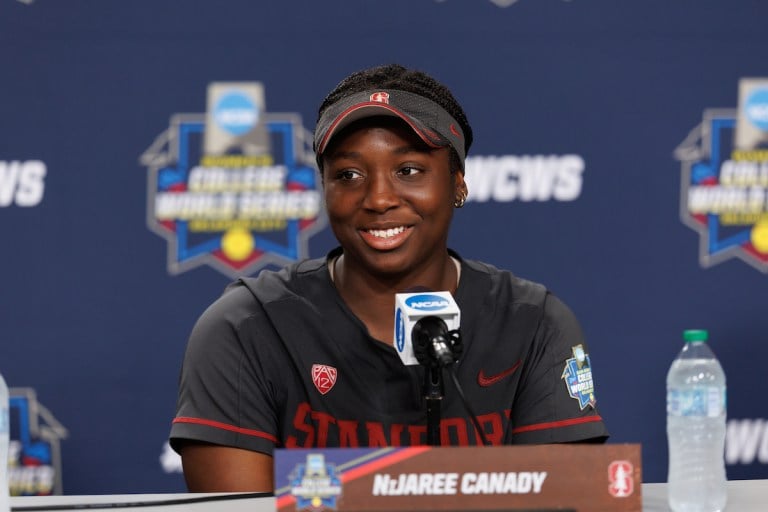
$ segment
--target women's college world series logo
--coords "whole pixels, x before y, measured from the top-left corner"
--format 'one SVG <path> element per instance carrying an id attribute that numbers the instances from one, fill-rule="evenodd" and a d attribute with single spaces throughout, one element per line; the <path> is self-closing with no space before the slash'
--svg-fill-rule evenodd
<path id="1" fill-rule="evenodd" d="M 582 343 L 572 347 L 572 351 L 573 357 L 566 360 L 566 364 L 561 377 L 565 382 L 569 396 L 579 402 L 580 409 L 583 410 L 588 406 L 594 408 L 596 403 L 594 386 L 589 355 L 585 352 Z"/>
<path id="2" fill-rule="evenodd" d="M 321 453 L 312 453 L 307 455 L 306 463 L 297 465 L 289 477 L 289 481 L 291 488 L 291 494 L 296 500 L 296 511 L 309 510 L 320 512 L 332 511 L 337 509 L 337 501 L 342 492 L 342 483 L 334 465 L 325 462 L 325 456 Z"/>
<path id="3" fill-rule="evenodd" d="M 308 256 L 308 238 L 327 226 L 311 144 L 312 136 L 302 125 L 300 115 L 293 113 L 266 113 L 263 86 L 256 82 L 211 83 L 208 89 L 207 112 L 203 114 L 176 114 L 171 117 L 170 125 L 141 156 L 141 163 L 148 168 L 148 195 L 147 222 L 150 229 L 168 241 L 168 271 L 174 275 L 206 263 L 230 277 L 252 274 L 269 264 L 282 266 Z"/>
<path id="4" fill-rule="evenodd" d="M 741 79 L 739 89 L 739 109 L 709 109 L 704 111 L 703 122 L 693 130 L 675 151 L 675 155 L 682 165 L 680 212 L 682 222 L 700 234 L 700 262 L 703 267 L 708 267 L 734 257 L 739 258 L 763 272 L 768 272 L 768 79 Z"/>

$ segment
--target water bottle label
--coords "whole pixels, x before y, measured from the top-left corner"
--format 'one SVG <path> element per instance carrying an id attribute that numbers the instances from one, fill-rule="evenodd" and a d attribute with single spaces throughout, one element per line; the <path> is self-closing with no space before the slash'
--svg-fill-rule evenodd
<path id="1" fill-rule="evenodd" d="M 667 399 L 667 414 L 673 416 L 689 416 L 716 417 L 722 414 L 725 409 L 725 394 L 723 389 L 717 387 L 710 386 L 706 387 L 699 387 L 687 389 L 669 389 Z"/>

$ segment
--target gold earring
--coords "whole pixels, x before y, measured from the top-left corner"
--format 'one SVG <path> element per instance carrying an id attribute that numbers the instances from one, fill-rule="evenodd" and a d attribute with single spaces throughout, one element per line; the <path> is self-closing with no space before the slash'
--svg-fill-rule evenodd
<path id="1" fill-rule="evenodd" d="M 466 194 L 462 193 L 456 197 L 453 204 L 455 208 L 461 208 L 464 206 L 466 199 Z"/>

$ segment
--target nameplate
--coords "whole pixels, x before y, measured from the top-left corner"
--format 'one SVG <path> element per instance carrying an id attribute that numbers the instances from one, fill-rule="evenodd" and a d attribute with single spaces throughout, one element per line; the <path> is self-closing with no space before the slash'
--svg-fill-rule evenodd
<path id="1" fill-rule="evenodd" d="M 641 486 L 641 450 L 639 444 L 554 444 L 492 447 L 420 447 L 373 449 L 279 449 L 275 451 L 275 493 L 279 512 L 310 510 L 315 511 L 500 511 L 642 511 Z"/>

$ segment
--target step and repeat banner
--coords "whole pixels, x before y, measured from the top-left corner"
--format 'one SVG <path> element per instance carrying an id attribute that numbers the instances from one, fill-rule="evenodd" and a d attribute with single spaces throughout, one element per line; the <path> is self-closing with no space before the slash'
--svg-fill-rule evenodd
<path id="1" fill-rule="evenodd" d="M 450 87 L 466 110 L 476 136 L 467 161 L 468 202 L 456 215 L 449 245 L 466 258 L 483 260 L 545 284 L 575 310 L 590 345 L 597 405 L 612 434 L 610 442 L 642 443 L 643 482 L 666 480 L 665 376 L 688 328 L 706 329 L 728 377 L 727 471 L 730 479 L 768 478 L 768 101 L 768 4 L 761 0 L 391 0 L 285 0 L 265 3 L 246 0 L 0 0 L 0 369 L 12 390 L 12 490 L 14 494 L 176 492 L 185 490 L 178 457 L 167 445 L 182 354 L 194 321 L 234 278 L 324 254 L 336 245 L 328 225 L 311 148 L 316 111 L 325 94 L 352 70 L 395 62 L 427 71 Z"/>

